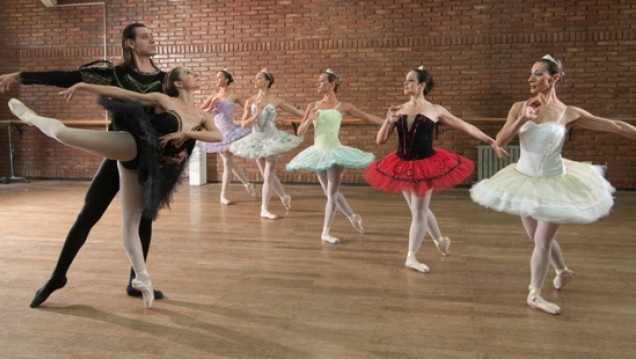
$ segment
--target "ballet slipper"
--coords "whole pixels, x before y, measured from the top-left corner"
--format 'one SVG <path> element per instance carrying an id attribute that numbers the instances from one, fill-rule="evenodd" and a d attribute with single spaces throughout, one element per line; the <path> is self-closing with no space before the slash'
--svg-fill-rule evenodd
<path id="1" fill-rule="evenodd" d="M 8 103 L 9 108 L 11 112 L 23 122 L 31 126 L 33 126 L 30 120 L 33 116 L 37 116 L 37 114 L 17 99 L 11 98 Z"/>
<path id="2" fill-rule="evenodd" d="M 281 200 L 282 203 L 286 210 L 286 211 L 290 211 L 291 209 L 291 196 L 290 196 L 286 194 Z"/>
<path id="3" fill-rule="evenodd" d="M 451 242 L 450 238 L 446 237 L 442 237 L 438 240 L 433 239 L 434 242 L 438 250 L 443 256 L 447 256 L 450 255 L 449 246 L 450 248 Z"/>
<path id="4" fill-rule="evenodd" d="M 339 239 L 335 237 L 328 234 L 322 234 L 321 237 L 321 241 L 327 242 L 331 244 L 337 244 L 341 241 Z"/>
<path id="5" fill-rule="evenodd" d="M 244 184 L 244 186 L 251 198 L 256 199 L 258 198 L 256 193 L 254 184 L 252 183 L 246 183 L 248 184 Z"/>
<path id="6" fill-rule="evenodd" d="M 225 197 L 225 193 L 223 191 L 220 195 L 220 203 L 224 205 L 230 205 L 231 203 L 231 201 Z"/>
<path id="7" fill-rule="evenodd" d="M 576 275 L 574 272 L 566 268 L 564 270 L 560 271 L 558 271 L 553 281 L 554 286 L 556 290 L 559 290 L 565 286 L 566 284 L 575 279 Z"/>
<path id="8" fill-rule="evenodd" d="M 268 209 L 263 207 L 261 210 L 261 212 L 260 217 L 264 219 L 276 220 L 278 217 L 278 216 L 269 212 Z"/>
<path id="9" fill-rule="evenodd" d="M 527 298 L 527 304 L 531 307 L 545 312 L 549 314 L 557 315 L 561 313 L 561 308 L 555 304 L 547 301 L 541 297 L 540 293 L 540 289 L 529 287 L 530 292 Z"/>
<path id="10" fill-rule="evenodd" d="M 138 278 L 134 278 L 131 283 L 133 288 L 141 291 L 143 298 L 145 308 L 148 309 L 152 308 L 152 306 L 154 299 L 154 293 L 153 289 L 152 284 L 149 278 L 146 282 Z"/>
<path id="11" fill-rule="evenodd" d="M 362 225 L 362 221 L 361 217 L 357 214 L 354 213 L 349 219 L 352 225 L 359 233 L 363 234 L 367 233 Z"/>
<path id="12" fill-rule="evenodd" d="M 126 291 L 127 295 L 134 297 L 143 297 L 143 293 L 141 291 L 137 290 L 132 287 L 132 284 L 128 283 L 130 284 L 126 287 Z M 164 297 L 163 291 L 153 288 L 154 298 L 156 300 L 165 298 Z"/>
<path id="13" fill-rule="evenodd" d="M 426 273 L 430 272 L 430 268 L 426 265 L 422 263 L 418 262 L 414 256 L 407 256 L 406 262 L 405 263 L 406 267 L 410 268 L 417 271 L 424 273 Z"/>
<path id="14" fill-rule="evenodd" d="M 47 300 L 48 298 L 55 290 L 63 288 L 67 282 L 67 278 L 65 277 L 58 279 L 51 277 L 44 286 L 41 287 L 36 293 L 30 305 L 31 308 L 35 308 L 40 306 L 43 302 Z"/>

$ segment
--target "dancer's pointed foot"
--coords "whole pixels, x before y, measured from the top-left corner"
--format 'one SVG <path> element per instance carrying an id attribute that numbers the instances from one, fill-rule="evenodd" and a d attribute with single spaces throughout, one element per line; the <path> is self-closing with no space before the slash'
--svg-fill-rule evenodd
<path id="1" fill-rule="evenodd" d="M 258 198 L 257 194 L 255 190 L 255 185 L 252 183 L 248 183 L 244 185 L 244 186 L 251 198 L 256 199 Z"/>
<path id="2" fill-rule="evenodd" d="M 269 212 L 268 209 L 262 207 L 260 217 L 264 219 L 276 220 L 278 217 L 278 216 Z"/>
<path id="3" fill-rule="evenodd" d="M 443 256 L 447 256 L 450 255 L 449 246 L 450 248 L 451 242 L 450 238 L 446 237 L 442 237 L 438 240 L 433 239 L 434 242 L 438 250 Z"/>
<path id="4" fill-rule="evenodd" d="M 414 256 L 407 256 L 406 263 L 405 261 L 405 266 L 412 269 L 423 273 L 427 273 L 430 272 L 430 268 L 426 265 L 422 263 L 418 262 Z"/>
<path id="5" fill-rule="evenodd" d="M 224 193 L 221 193 L 220 198 L 220 203 L 224 205 L 230 205 L 231 203 L 231 201 L 230 200 L 226 198 Z"/>
<path id="6" fill-rule="evenodd" d="M 145 281 L 138 278 L 134 278 L 131 283 L 133 288 L 141 291 L 143 298 L 144 302 L 144 306 L 147 310 L 151 308 L 154 300 L 154 291 L 152 287 L 152 284 L 149 278 Z"/>
<path id="7" fill-rule="evenodd" d="M 291 196 L 286 194 L 281 200 L 281 201 L 283 205 L 287 212 L 291 210 Z"/>
<path id="8" fill-rule="evenodd" d="M 361 217 L 357 214 L 354 213 L 349 219 L 352 225 L 359 233 L 363 234 L 367 233 L 362 225 L 362 221 Z"/>
<path id="9" fill-rule="evenodd" d="M 22 121 L 27 124 L 32 125 L 30 120 L 32 116 L 36 116 L 37 114 L 17 99 L 11 98 L 8 103 L 9 108 L 12 113 Z"/>
<path id="10" fill-rule="evenodd" d="M 576 275 L 574 272 L 566 268 L 558 273 L 557 274 L 554 279 L 553 282 L 555 289 L 559 290 L 565 286 L 566 284 L 575 279 Z"/>
<path id="11" fill-rule="evenodd" d="M 327 242 L 331 244 L 336 244 L 340 243 L 340 240 L 337 238 L 328 234 L 325 234 L 321 235 L 321 241 Z"/>
<path id="12" fill-rule="evenodd" d="M 35 308 L 40 306 L 43 302 L 47 300 L 48 298 L 55 290 L 63 288 L 67 282 L 67 278 L 63 276 L 62 280 L 57 280 L 52 278 L 48 280 L 46 284 L 36 291 L 36 293 L 30 305 L 31 308 Z"/>
<path id="13" fill-rule="evenodd" d="M 545 312 L 549 314 L 557 315 L 561 313 L 561 308 L 555 304 L 547 301 L 541 297 L 539 289 L 534 288 L 530 287 L 530 291 L 527 300 L 527 304 L 531 307 Z"/>
<path id="14" fill-rule="evenodd" d="M 130 284 L 126 287 L 126 291 L 127 295 L 134 297 L 141 297 L 143 296 L 142 292 L 138 290 L 133 288 L 131 284 Z M 156 300 L 164 299 L 164 295 L 162 291 L 153 288 L 154 296 L 155 301 Z"/>

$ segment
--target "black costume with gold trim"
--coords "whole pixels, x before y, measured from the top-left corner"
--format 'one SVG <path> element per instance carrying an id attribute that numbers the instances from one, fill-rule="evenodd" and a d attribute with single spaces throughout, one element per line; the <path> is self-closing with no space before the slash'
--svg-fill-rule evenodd
<path id="1" fill-rule="evenodd" d="M 95 63 L 82 66 L 79 70 L 71 71 L 26 72 L 20 72 L 21 83 L 27 85 L 46 85 L 67 88 L 81 82 L 103 85 L 110 85 L 140 93 L 161 92 L 166 73 L 158 69 L 153 73 L 145 73 L 131 67 L 124 65 L 114 65 L 106 61 L 99 61 L 103 66 L 90 66 Z"/>
<path id="2" fill-rule="evenodd" d="M 173 111 L 167 111 L 156 114 L 146 114 L 140 103 L 136 102 L 100 97 L 99 102 L 110 114 L 113 130 L 129 132 L 134 138 L 137 146 L 137 155 L 135 159 L 120 163 L 126 168 L 138 170 L 138 180 L 144 187 L 144 217 L 156 219 L 159 209 L 168 204 L 175 187 L 180 182 L 187 160 L 177 164 L 163 162 L 163 158 L 185 150 L 188 157 L 194 148 L 196 142 L 193 138 L 177 142 L 171 141 L 165 147 L 161 146 L 159 138 L 164 135 L 182 130 L 183 122 L 179 115 Z M 200 124 L 190 130 L 199 131 L 204 127 Z"/>
<path id="3" fill-rule="evenodd" d="M 56 289 L 61 288 L 66 282 L 66 274 L 78 252 L 86 241 L 93 226 L 99 221 L 119 190 L 119 179 L 117 161 L 105 158 L 94 176 L 87 190 L 82 208 L 67 235 L 56 265 L 50 279 L 44 287 L 40 288 L 32 302 L 30 307 L 38 307 Z M 67 88 L 80 82 L 86 82 L 96 84 L 107 84 L 142 93 L 161 92 L 166 73 L 158 69 L 152 73 L 143 73 L 132 67 L 124 64 L 115 66 L 100 60 L 106 65 L 97 67 L 83 66 L 79 70 L 69 71 L 20 72 L 21 83 L 25 85 L 43 85 Z M 152 232 L 152 219 L 142 217 L 139 226 L 139 234 L 145 259 L 148 253 Z M 131 287 L 129 281 L 127 292 L 131 295 L 135 295 L 135 290 Z M 164 295 L 157 291 L 154 298 L 160 299 Z M 135 274 L 131 267 L 130 279 L 134 278 Z"/>

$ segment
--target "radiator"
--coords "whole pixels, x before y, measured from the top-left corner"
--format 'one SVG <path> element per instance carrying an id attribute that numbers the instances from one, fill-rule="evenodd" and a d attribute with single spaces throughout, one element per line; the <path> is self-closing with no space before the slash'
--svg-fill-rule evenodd
<path id="1" fill-rule="evenodd" d="M 477 179 L 478 181 L 492 176 L 499 170 L 510 164 L 518 161 L 520 153 L 520 149 L 519 146 L 505 146 L 504 149 L 508 152 L 509 156 L 503 159 L 498 158 L 493 150 L 490 146 L 482 145 L 477 147 L 478 152 L 477 171 Z"/>

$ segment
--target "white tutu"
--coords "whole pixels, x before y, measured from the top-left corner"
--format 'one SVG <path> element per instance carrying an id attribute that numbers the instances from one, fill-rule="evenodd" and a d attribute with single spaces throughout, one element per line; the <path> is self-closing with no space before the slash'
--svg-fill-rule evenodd
<path id="1" fill-rule="evenodd" d="M 498 172 L 490 178 L 477 183 L 470 189 L 470 194 L 473 201 L 483 206 L 499 211 L 517 215 L 528 216 L 538 220 L 556 223 L 586 223 L 593 222 L 604 216 L 608 215 L 613 204 L 613 198 L 612 194 L 615 190 L 612 186 L 603 176 L 603 169 L 599 166 L 563 159 L 564 173 L 556 176 L 538 177 L 529 176 L 518 171 L 515 164 L 511 164 Z"/>

